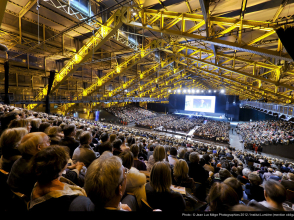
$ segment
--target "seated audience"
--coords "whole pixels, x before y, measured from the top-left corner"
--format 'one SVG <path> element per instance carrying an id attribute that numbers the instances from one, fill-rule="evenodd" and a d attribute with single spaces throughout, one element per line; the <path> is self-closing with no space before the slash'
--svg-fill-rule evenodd
<path id="1" fill-rule="evenodd" d="M 62 147 L 54 145 L 56 146 L 50 146 L 40 151 L 34 156 L 32 161 L 33 167 L 32 169 L 36 176 L 37 181 L 32 191 L 29 206 L 29 211 L 41 212 L 39 211 L 48 212 L 48 211 L 57 213 L 61 212 L 68 211 L 70 205 L 73 200 L 78 196 L 86 196 L 84 189 L 74 184 L 67 179 L 61 176 L 61 175 L 66 168 L 69 157 L 68 153 Z"/>
<path id="2" fill-rule="evenodd" d="M 178 192 L 176 192 L 171 189 L 172 181 L 170 166 L 167 162 L 161 161 L 157 161 L 154 165 L 151 170 L 150 175 L 150 182 L 147 183 L 145 187 L 146 193 L 147 203 L 154 209 L 159 209 L 165 212 L 171 210 L 174 212 L 183 212 L 185 209 L 185 201 L 182 195 Z"/>

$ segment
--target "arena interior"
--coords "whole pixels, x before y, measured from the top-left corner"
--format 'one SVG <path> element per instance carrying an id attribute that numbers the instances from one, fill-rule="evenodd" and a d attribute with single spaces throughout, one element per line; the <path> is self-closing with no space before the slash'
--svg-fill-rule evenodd
<path id="1" fill-rule="evenodd" d="M 176 213 L 181 216 L 196 212 L 203 216 L 207 213 L 233 213 L 237 216 L 244 216 L 243 212 L 266 213 L 279 212 L 283 216 L 294 210 L 294 107 L 294 71 L 292 37 L 294 33 L 294 0 L 47 0 L 0 0 L 0 210 L 4 212 L 24 213 L 37 212 L 52 213 L 80 211 L 84 212 L 101 211 L 120 216 L 124 212 L 172 215 Z"/>

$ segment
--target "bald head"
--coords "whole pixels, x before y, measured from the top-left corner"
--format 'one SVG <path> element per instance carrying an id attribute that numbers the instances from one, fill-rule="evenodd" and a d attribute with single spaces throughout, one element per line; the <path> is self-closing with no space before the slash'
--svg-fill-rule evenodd
<path id="1" fill-rule="evenodd" d="M 46 133 L 42 132 L 35 132 L 27 134 L 22 138 L 22 139 L 20 144 L 18 148 L 22 154 L 25 154 L 34 155 L 42 149 L 48 147 L 50 144 L 49 138 Z"/>

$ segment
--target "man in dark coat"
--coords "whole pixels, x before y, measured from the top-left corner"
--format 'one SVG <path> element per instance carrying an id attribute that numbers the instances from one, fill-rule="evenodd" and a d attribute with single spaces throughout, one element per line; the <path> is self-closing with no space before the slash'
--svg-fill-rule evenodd
<path id="1" fill-rule="evenodd" d="M 64 138 L 60 140 L 59 145 L 62 146 L 67 146 L 69 148 L 70 152 L 70 158 L 72 158 L 74 150 L 80 145 L 79 141 L 75 140 L 76 130 L 76 126 L 73 124 L 69 124 L 71 125 L 67 125 L 63 130 L 64 136 Z"/>

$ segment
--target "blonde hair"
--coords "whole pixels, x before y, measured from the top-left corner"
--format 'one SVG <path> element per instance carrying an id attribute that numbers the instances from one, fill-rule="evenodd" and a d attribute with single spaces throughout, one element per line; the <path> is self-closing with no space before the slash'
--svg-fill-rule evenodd
<path id="1" fill-rule="evenodd" d="M 153 189 L 157 192 L 170 192 L 170 186 L 172 185 L 172 181 L 170 165 L 167 162 L 161 161 L 157 162 L 153 165 L 153 166 L 150 173 L 150 184 Z"/>
<path id="2" fill-rule="evenodd" d="M 186 161 L 182 159 L 179 159 L 175 164 L 173 168 L 173 173 L 175 178 L 186 179 L 190 176 L 188 176 L 189 170 L 189 169 L 188 165 Z"/>
<path id="3" fill-rule="evenodd" d="M 153 157 L 155 161 L 155 162 L 162 161 L 166 158 L 166 154 L 165 149 L 162 145 L 157 145 L 159 146 L 156 146 L 153 153 Z"/>

